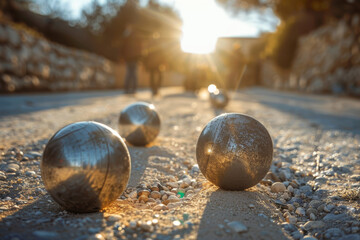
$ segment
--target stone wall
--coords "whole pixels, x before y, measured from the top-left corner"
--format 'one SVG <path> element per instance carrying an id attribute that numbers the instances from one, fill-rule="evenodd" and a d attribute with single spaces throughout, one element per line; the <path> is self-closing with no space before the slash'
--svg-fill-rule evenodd
<path id="1" fill-rule="evenodd" d="M 59 91 L 112 88 L 116 85 L 114 73 L 114 67 L 113 63 L 99 56 L 83 51 L 66 47 L 49 41 L 29 31 L 21 29 L 5 23 L 0 23 L 0 92 L 10 92 L 34 90 L 32 91 L 44 90 Z"/>
<path id="2" fill-rule="evenodd" d="M 263 64 L 263 79 L 265 85 L 282 89 L 289 89 L 315 93 L 330 93 L 356 96 L 360 96 L 360 16 L 354 16 L 347 21 L 344 20 L 330 23 L 301 38 L 298 45 L 297 54 L 294 60 L 291 71 L 281 71 L 268 63 Z"/>

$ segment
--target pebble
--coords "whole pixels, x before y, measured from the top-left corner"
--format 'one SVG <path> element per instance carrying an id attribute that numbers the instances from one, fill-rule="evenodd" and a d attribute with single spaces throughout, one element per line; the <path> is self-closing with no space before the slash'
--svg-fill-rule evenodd
<path id="1" fill-rule="evenodd" d="M 301 207 L 298 207 L 295 212 L 297 214 L 300 216 L 305 216 L 305 209 Z"/>
<path id="2" fill-rule="evenodd" d="M 297 222 L 297 218 L 294 216 L 290 214 L 287 216 L 286 217 L 286 221 L 291 224 L 296 224 Z"/>
<path id="3" fill-rule="evenodd" d="M 181 200 L 177 197 L 178 196 L 172 195 L 168 197 L 167 201 L 170 203 L 178 202 Z"/>
<path id="4" fill-rule="evenodd" d="M 154 231 L 154 227 L 152 226 L 152 222 L 150 221 L 145 223 L 140 223 L 140 226 L 141 230 L 142 230 L 146 232 L 152 232 Z"/>
<path id="5" fill-rule="evenodd" d="M 329 228 L 331 229 L 327 229 L 324 234 L 324 238 L 327 239 L 338 238 L 342 236 L 343 234 L 343 232 L 338 228 Z"/>
<path id="6" fill-rule="evenodd" d="M 285 185 L 283 183 L 279 182 L 276 182 L 272 184 L 271 187 L 271 192 L 277 193 L 280 192 L 284 192 L 286 189 Z"/>
<path id="7" fill-rule="evenodd" d="M 316 219 L 316 215 L 314 213 L 310 213 L 310 217 L 309 215 L 310 220 L 315 221 Z"/>
<path id="8" fill-rule="evenodd" d="M 134 229 L 137 227 L 137 222 L 135 221 L 130 221 L 129 224 L 129 228 Z"/>
<path id="9" fill-rule="evenodd" d="M 303 227 L 304 227 L 304 229 L 308 231 L 310 230 L 322 228 L 326 225 L 325 224 L 323 221 L 309 221 L 305 223 Z"/>
<path id="10" fill-rule="evenodd" d="M 147 197 L 150 195 L 150 191 L 146 190 L 143 190 L 139 191 L 138 195 L 140 196 L 144 196 L 143 195 Z"/>
<path id="11" fill-rule="evenodd" d="M 284 228 L 286 231 L 291 232 L 296 231 L 297 229 L 295 225 L 294 224 L 290 224 L 290 223 L 285 222 L 281 224 L 282 228 Z"/>
<path id="12" fill-rule="evenodd" d="M 330 213 L 326 215 L 323 219 L 323 221 L 331 221 L 342 220 L 342 221 L 347 219 L 348 218 L 346 214 L 345 213 L 341 214 L 336 214 L 338 215 Z"/>
<path id="13" fill-rule="evenodd" d="M 34 235 L 39 238 L 47 239 L 58 238 L 59 236 L 59 234 L 55 232 L 46 231 L 36 230 L 38 231 L 34 231 L 33 234 Z"/>
<path id="14" fill-rule="evenodd" d="M 160 192 L 156 191 L 152 191 L 150 194 L 150 197 L 154 199 L 160 199 L 161 197 L 161 196 Z"/>
<path id="15" fill-rule="evenodd" d="M 305 235 L 307 236 L 304 236 L 302 240 L 318 240 L 316 238 L 310 235 Z"/>
<path id="16" fill-rule="evenodd" d="M 133 191 L 129 194 L 129 198 L 135 199 L 136 197 L 137 199 L 137 195 L 138 195 L 136 190 L 134 191 Z"/>
<path id="17" fill-rule="evenodd" d="M 35 171 L 27 171 L 26 170 L 25 175 L 30 177 L 35 176 L 36 176 L 36 175 Z"/>
<path id="18" fill-rule="evenodd" d="M 255 207 L 255 205 L 254 204 L 250 204 L 247 206 L 251 209 L 254 209 Z"/>
<path id="19" fill-rule="evenodd" d="M 19 165 L 14 163 L 11 163 L 7 165 L 5 169 L 6 171 L 6 172 L 10 173 L 14 173 L 18 171 L 19 169 Z"/>
<path id="20" fill-rule="evenodd" d="M 177 182 L 169 182 L 165 184 L 167 185 L 165 186 L 168 186 L 172 188 L 178 188 L 178 186 L 179 186 Z"/>
<path id="21" fill-rule="evenodd" d="M 0 180 L 4 181 L 4 180 L 8 179 L 7 178 L 4 172 L 0 171 Z"/>
<path id="22" fill-rule="evenodd" d="M 239 233 L 247 232 L 248 230 L 248 229 L 245 225 L 240 222 L 236 221 L 232 221 L 232 222 L 227 223 L 227 226 L 234 231 L 234 232 Z"/>
<path id="23" fill-rule="evenodd" d="M 115 222 L 120 220 L 121 218 L 121 216 L 116 214 L 112 214 L 108 216 L 107 220 L 111 222 Z"/>
<path id="24" fill-rule="evenodd" d="M 159 204 L 153 207 L 154 212 L 155 211 L 167 210 L 169 208 L 165 205 L 163 204 Z"/>

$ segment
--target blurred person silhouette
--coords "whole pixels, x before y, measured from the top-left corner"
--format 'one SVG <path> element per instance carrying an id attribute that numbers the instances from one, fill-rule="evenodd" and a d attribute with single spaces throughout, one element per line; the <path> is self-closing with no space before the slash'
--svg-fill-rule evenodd
<path id="1" fill-rule="evenodd" d="M 145 68 L 148 72 L 150 76 L 150 86 L 153 96 L 157 96 L 162 83 L 163 77 L 163 72 L 165 71 L 166 67 L 165 50 L 163 46 L 163 42 L 161 40 L 159 32 L 154 32 L 150 38 L 146 42 L 146 47 L 144 53 L 143 63 Z"/>
<path id="2" fill-rule="evenodd" d="M 136 92 L 138 82 L 137 69 L 137 65 L 140 58 L 141 58 L 142 44 L 141 38 L 139 33 L 136 29 L 133 24 L 127 24 L 124 31 L 122 35 L 123 39 L 122 46 L 122 56 L 126 63 L 126 67 L 125 82 L 124 86 L 125 90 L 125 93 L 132 94 Z"/>

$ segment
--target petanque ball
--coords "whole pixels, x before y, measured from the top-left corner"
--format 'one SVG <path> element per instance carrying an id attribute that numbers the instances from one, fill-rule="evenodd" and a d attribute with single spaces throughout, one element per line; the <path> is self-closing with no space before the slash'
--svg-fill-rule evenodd
<path id="1" fill-rule="evenodd" d="M 119 124 L 118 128 L 120 135 L 126 139 L 126 141 L 133 145 L 138 146 L 144 146 L 148 144 L 154 140 L 158 135 L 160 131 L 160 119 L 158 114 L 153 104 L 151 104 L 144 102 L 137 102 L 129 105 L 121 111 L 119 119 Z"/>
<path id="2" fill-rule="evenodd" d="M 214 118 L 205 126 L 198 139 L 196 149 L 196 156 L 199 167 L 204 176 L 211 182 L 223 189 L 228 190 L 243 190 L 251 187 L 258 183 L 267 173 L 271 165 L 273 153 L 273 145 L 272 140 L 267 130 L 260 122 L 249 116 L 236 113 L 226 113 Z"/>
<path id="3" fill-rule="evenodd" d="M 65 209 L 72 212 L 92 212 L 97 211 L 107 206 L 119 197 L 126 187 L 130 174 L 130 156 L 127 148 L 124 142 L 117 132 L 103 124 L 95 122 L 78 122 L 66 126 L 55 133 L 46 145 L 41 163 L 41 174 L 45 187 L 55 201 Z"/>

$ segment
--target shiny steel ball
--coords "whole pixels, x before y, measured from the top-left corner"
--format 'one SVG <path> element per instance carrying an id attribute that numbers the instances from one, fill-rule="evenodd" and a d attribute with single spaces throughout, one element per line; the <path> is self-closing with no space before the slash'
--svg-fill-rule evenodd
<path id="1" fill-rule="evenodd" d="M 160 119 L 158 114 L 153 104 L 151 104 L 144 102 L 137 102 L 132 104 L 131 104 L 121 111 L 119 119 L 119 126 L 118 128 L 120 135 L 126 139 L 126 141 L 133 145 L 138 146 L 143 146 L 148 144 L 154 140 L 158 136 L 160 129 Z"/>
<path id="2" fill-rule="evenodd" d="M 130 174 L 130 156 L 127 148 L 124 142 L 117 132 L 105 125 L 95 122 L 78 122 L 66 126 L 54 134 L 46 146 L 41 163 L 41 173 L 46 189 L 57 203 L 67 210 L 73 212 L 94 212 L 107 206 L 119 197 L 126 187 Z"/>
<path id="3" fill-rule="evenodd" d="M 196 148 L 196 156 L 199 167 L 204 176 L 211 182 L 223 189 L 228 190 L 243 190 L 255 185 L 265 176 L 269 169 L 272 161 L 273 151 L 273 145 L 271 137 L 265 127 L 259 122 L 250 116 L 234 113 L 225 113 L 211 120 L 205 127 L 199 136 Z"/>
<path id="4" fill-rule="evenodd" d="M 222 108 L 226 107 L 229 101 L 229 99 L 228 95 L 226 91 L 222 89 L 218 89 L 214 84 L 212 84 L 208 86 L 208 89 L 210 101 L 213 107 L 218 108 Z"/>

